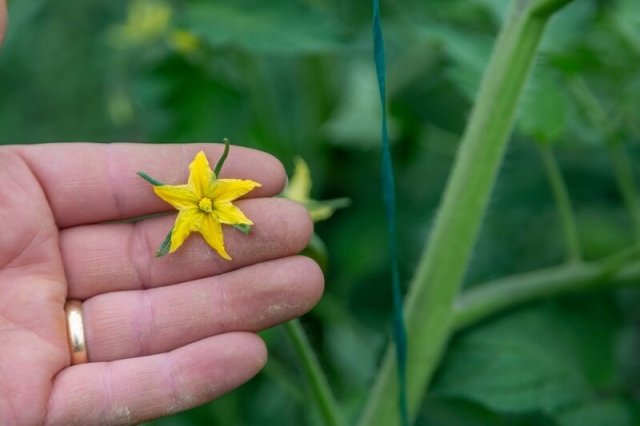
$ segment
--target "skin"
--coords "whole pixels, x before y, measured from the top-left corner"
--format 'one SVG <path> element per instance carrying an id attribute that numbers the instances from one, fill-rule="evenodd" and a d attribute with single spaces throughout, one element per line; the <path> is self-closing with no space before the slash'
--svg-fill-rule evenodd
<path id="1" fill-rule="evenodd" d="M 323 274 L 312 260 L 294 255 L 305 247 L 312 233 L 312 222 L 303 207 L 289 201 L 270 197 L 282 191 L 286 178 L 281 164 L 269 154 L 233 146 L 221 176 L 260 181 L 263 185 L 236 203 L 256 225 L 248 237 L 229 227 L 223 229 L 231 261 L 222 259 L 194 233 L 176 253 L 155 259 L 155 251 L 176 218 L 172 208 L 154 195 L 150 185 L 134 174 L 140 169 L 167 183 L 186 183 L 188 163 L 201 148 L 212 159 L 218 158 L 223 147 L 213 144 L 175 145 L 113 144 L 80 144 L 76 143 L 0 147 L 0 250 L 0 425 L 130 425 L 177 412 L 210 401 L 250 379 L 264 366 L 267 356 L 264 342 L 254 333 L 306 313 L 319 299 L 323 290 Z M 67 299 L 82 299 L 90 363 L 70 366 L 63 306 Z M 168 212 L 134 222 L 130 219 Z"/>
<path id="2" fill-rule="evenodd" d="M 201 148 L 212 158 L 218 158 L 222 149 L 218 145 L 60 144 L 0 147 L 0 262 L 0 425 L 128 425 L 163 416 L 210 401 L 250 379 L 264 366 L 267 357 L 265 345 L 256 332 L 304 314 L 319 300 L 323 289 L 323 276 L 315 262 L 295 255 L 306 245 L 312 233 L 312 224 L 304 208 L 285 200 L 269 198 L 282 190 L 286 178 L 281 163 L 265 153 L 233 147 L 221 176 L 255 179 L 264 185 L 236 203 L 256 223 L 250 236 L 225 228 L 225 240 L 233 261 L 222 260 L 198 237 L 190 237 L 178 252 L 158 260 L 153 253 L 172 224 L 175 213 L 132 222 L 133 218 L 172 211 L 135 172 L 143 170 L 169 183 L 186 183 L 187 165 Z M 82 299 L 89 363 L 71 366 L 63 306 L 67 298 Z M 6 28 L 6 2 L 0 0 L 0 45 Z"/>
<path id="3" fill-rule="evenodd" d="M 5 0 L 0 0 L 0 45 L 1 47 L 6 27 L 7 19 L 6 2 Z"/>

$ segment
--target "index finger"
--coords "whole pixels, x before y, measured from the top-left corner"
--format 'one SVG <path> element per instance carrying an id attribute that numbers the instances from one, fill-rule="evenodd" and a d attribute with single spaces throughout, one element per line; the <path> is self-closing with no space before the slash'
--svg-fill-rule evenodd
<path id="1" fill-rule="evenodd" d="M 56 222 L 60 228 L 83 224 L 125 219 L 172 210 L 170 206 L 157 197 L 149 184 L 135 174 L 142 170 L 165 184 L 183 184 L 187 182 L 189 164 L 198 151 L 203 150 L 209 158 L 212 164 L 216 163 L 223 150 L 223 144 L 134 144 L 128 143 L 106 144 L 78 143 L 61 143 L 10 147 L 22 157 L 41 184 L 52 209 Z M 263 185 L 249 193 L 247 197 L 261 197 L 275 195 L 281 191 L 285 182 L 285 172 L 280 162 L 271 155 L 252 149 L 232 146 L 220 176 L 255 180 Z"/>
<path id="2" fill-rule="evenodd" d="M 0 45 L 1 47 L 3 41 L 5 30 L 6 30 L 7 18 L 6 1 L 4 0 L 0 0 Z"/>

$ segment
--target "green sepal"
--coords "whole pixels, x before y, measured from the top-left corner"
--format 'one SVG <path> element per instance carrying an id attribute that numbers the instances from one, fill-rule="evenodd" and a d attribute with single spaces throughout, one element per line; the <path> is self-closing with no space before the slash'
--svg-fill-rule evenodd
<path id="1" fill-rule="evenodd" d="M 214 175 L 216 179 L 219 176 L 221 169 L 228 155 L 230 144 L 229 146 L 229 141 L 226 137 L 224 140 L 224 150 L 214 169 Z"/>
<path id="2" fill-rule="evenodd" d="M 161 257 L 167 255 L 169 252 L 171 244 L 172 231 L 171 229 L 165 238 L 156 252 L 155 256 L 157 257 Z"/>
<path id="3" fill-rule="evenodd" d="M 136 174 L 154 186 L 163 186 L 164 184 L 157 180 L 153 178 L 147 174 L 143 172 L 140 171 Z"/>
<path id="4" fill-rule="evenodd" d="M 234 228 L 239 231 L 246 235 L 247 235 L 251 232 L 252 226 L 253 225 L 241 224 L 234 224 L 233 227 Z"/>
<path id="5" fill-rule="evenodd" d="M 347 198 L 336 198 L 338 199 L 322 200 L 314 200 L 310 199 L 302 203 L 308 211 L 314 223 L 328 219 L 332 216 L 337 209 L 345 208 L 351 205 L 351 199 Z"/>

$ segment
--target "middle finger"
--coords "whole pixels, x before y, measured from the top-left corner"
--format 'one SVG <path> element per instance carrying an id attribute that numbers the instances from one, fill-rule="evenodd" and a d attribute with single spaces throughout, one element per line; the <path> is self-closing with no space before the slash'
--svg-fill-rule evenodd
<path id="1" fill-rule="evenodd" d="M 169 351 L 207 337 L 232 331 L 258 331 L 304 314 L 318 301 L 323 291 L 324 279 L 319 267 L 310 258 L 296 256 L 261 263 L 214 277 L 148 290 L 116 292 L 98 295 L 84 302 L 83 309 L 88 351 L 91 361 L 106 361 L 150 355 Z"/>
<path id="2" fill-rule="evenodd" d="M 313 227 L 308 214 L 302 206 L 289 200 L 274 198 L 261 198 L 241 201 L 236 204 L 256 223 L 250 234 L 246 236 L 234 229 L 224 225 L 225 244 L 233 260 L 229 261 L 220 258 L 204 241 L 199 234 L 191 236 L 178 251 L 161 258 L 155 258 L 155 251 L 174 222 L 175 215 L 147 219 L 133 224 L 104 224 L 83 226 L 62 230 L 60 236 L 62 253 L 68 284 L 68 297 L 83 300 L 98 294 L 114 291 L 150 288 L 192 280 L 229 271 L 257 262 L 292 255 L 300 252 L 309 241 Z"/>

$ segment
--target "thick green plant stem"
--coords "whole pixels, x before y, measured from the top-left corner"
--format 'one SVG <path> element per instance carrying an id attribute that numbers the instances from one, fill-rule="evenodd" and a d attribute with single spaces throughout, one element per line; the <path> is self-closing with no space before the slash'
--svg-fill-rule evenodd
<path id="1" fill-rule="evenodd" d="M 516 0 L 501 32 L 483 79 L 478 97 L 460 146 L 428 245 L 423 253 L 406 299 L 405 312 L 408 339 L 407 390 L 410 419 L 415 419 L 420 404 L 452 331 L 454 302 L 458 294 L 495 179 L 501 163 L 508 138 L 512 128 L 517 103 L 530 70 L 542 33 L 551 14 L 571 0 Z M 396 364 L 393 347 L 388 347 L 380 370 L 360 421 L 360 426 L 391 425 L 397 424 L 398 414 Z"/>
<path id="2" fill-rule="evenodd" d="M 567 262 L 572 263 L 580 262 L 582 258 L 580 245 L 575 217 L 567 188 L 551 146 L 547 143 L 537 143 L 538 147 L 557 207 L 558 214 L 565 241 L 567 253 Z"/>
<path id="3" fill-rule="evenodd" d="M 313 349 L 310 344 L 299 320 L 293 320 L 284 324 L 284 328 L 291 342 L 302 369 L 304 375 L 311 393 L 312 399 L 322 419 L 324 425 L 329 426 L 343 426 L 346 424 L 341 411 L 331 390 L 327 380 Z"/>
<path id="4" fill-rule="evenodd" d="M 501 311 L 520 304 L 556 295 L 582 291 L 625 286 L 640 286 L 640 263 L 634 263 L 616 266 L 606 260 L 602 262 L 571 264 L 504 278 L 487 283 L 475 286 L 461 294 L 456 304 L 454 328 L 458 330 L 475 323 Z"/>

